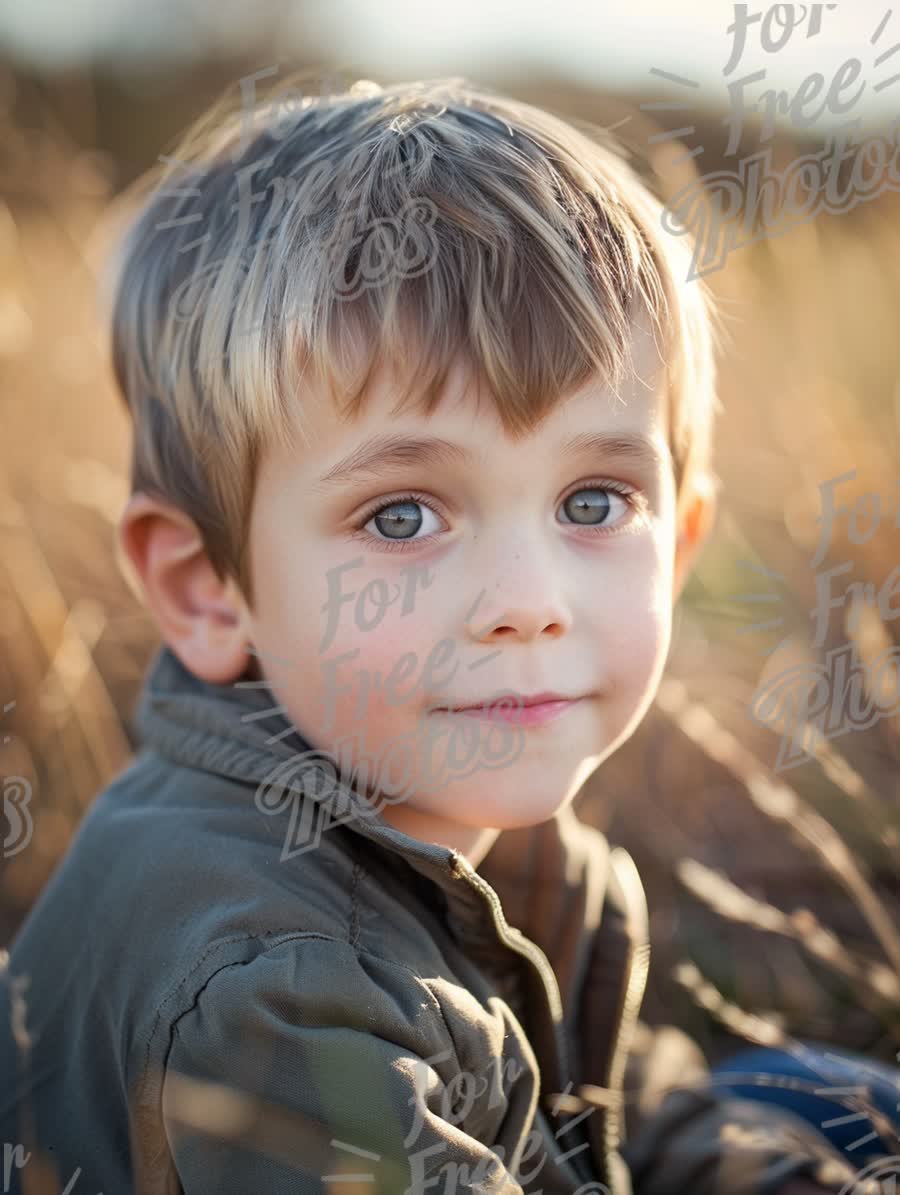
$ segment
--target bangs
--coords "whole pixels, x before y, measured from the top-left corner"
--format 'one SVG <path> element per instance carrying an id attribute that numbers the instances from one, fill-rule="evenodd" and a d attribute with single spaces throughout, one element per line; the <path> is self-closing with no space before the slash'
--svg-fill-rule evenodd
<path id="1" fill-rule="evenodd" d="M 609 195 L 582 192 L 522 137 L 511 138 L 505 128 L 479 132 L 480 153 L 466 145 L 466 124 L 419 122 L 412 131 L 387 137 L 378 144 L 371 169 L 345 190 L 332 227 L 321 228 L 301 254 L 309 272 L 292 270 L 293 253 L 281 254 L 278 292 L 285 304 L 266 325 L 284 331 L 271 342 L 272 362 L 282 394 L 296 393 L 296 368 L 329 390 L 341 410 L 352 416 L 359 412 L 375 369 L 386 367 L 408 383 L 400 399 L 431 415 L 441 397 L 451 365 L 460 358 L 484 383 L 506 430 L 514 435 L 531 431 L 561 398 L 595 374 L 614 389 L 628 368 L 633 319 L 644 309 L 658 327 L 665 310 L 663 290 L 649 250 L 625 212 L 614 208 Z"/>

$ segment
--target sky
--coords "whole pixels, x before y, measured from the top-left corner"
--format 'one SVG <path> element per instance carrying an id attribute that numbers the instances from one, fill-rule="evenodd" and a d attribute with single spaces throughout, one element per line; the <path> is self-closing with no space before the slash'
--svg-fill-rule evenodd
<path id="1" fill-rule="evenodd" d="M 744 88 L 748 107 L 769 87 L 794 95 L 807 75 L 819 70 L 824 77 L 816 109 L 842 63 L 853 56 L 860 60 L 859 74 L 847 79 L 840 98 L 856 97 L 844 114 L 825 111 L 812 127 L 820 131 L 858 117 L 864 125 L 884 127 L 900 113 L 900 10 L 891 10 L 883 0 L 841 0 L 832 4 L 735 4 L 720 0 L 455 0 L 446 4 L 421 0 L 151 0 L 0 0 L 0 43 L 10 53 L 47 64 L 83 61 L 87 57 L 108 57 L 125 64 L 149 53 L 168 56 L 177 63 L 207 49 L 234 50 L 267 30 L 277 32 L 277 61 L 287 64 L 292 54 L 308 51 L 368 71 L 383 82 L 437 74 L 475 74 L 487 82 L 492 72 L 512 73 L 517 69 L 558 71 L 585 85 L 614 90 L 655 90 L 689 104 L 702 94 L 705 105 L 730 103 L 724 71 L 735 40 L 728 30 L 737 9 L 768 17 L 769 49 L 761 44 L 761 20 L 748 26 L 745 51 L 727 79 L 763 70 L 766 76 Z M 778 16 L 788 10 L 806 16 L 780 47 Z M 778 123 L 797 123 L 780 111 Z M 820 29 L 810 37 L 810 24 L 817 19 Z"/>

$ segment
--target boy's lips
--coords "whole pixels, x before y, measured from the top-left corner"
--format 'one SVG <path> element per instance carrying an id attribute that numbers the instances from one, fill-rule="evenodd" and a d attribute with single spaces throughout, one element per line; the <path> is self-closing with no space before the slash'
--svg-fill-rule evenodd
<path id="1" fill-rule="evenodd" d="M 567 697 L 553 692 L 544 692 L 518 698 L 513 694 L 497 697 L 494 701 L 468 705 L 457 704 L 433 709 L 432 713 L 449 713 L 472 717 L 480 717 L 490 720 L 497 719 L 523 726 L 537 726 L 553 720 L 586 699 L 582 696 Z"/>
<path id="2" fill-rule="evenodd" d="M 501 699 L 508 696 L 515 698 L 523 708 L 552 702 L 577 700 L 578 698 L 566 696 L 553 691 L 545 691 L 529 696 L 516 694 L 513 690 L 507 694 L 503 694 Z M 456 712 L 464 710 L 482 709 L 488 708 L 494 703 L 491 701 L 455 703 L 447 706 L 435 707 L 444 711 Z M 492 701 L 498 701 L 497 696 Z"/>

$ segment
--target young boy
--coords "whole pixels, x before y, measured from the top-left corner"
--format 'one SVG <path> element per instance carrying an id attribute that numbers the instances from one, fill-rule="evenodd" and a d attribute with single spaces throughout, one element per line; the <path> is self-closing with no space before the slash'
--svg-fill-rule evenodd
<path id="1" fill-rule="evenodd" d="M 714 312 L 700 282 L 685 283 L 690 249 L 661 230 L 659 204 L 612 145 L 533 107 L 448 80 L 384 88 L 360 83 L 342 95 L 213 119 L 146 203 L 125 244 L 114 309 L 114 368 L 134 419 L 133 494 L 121 522 L 121 543 L 164 639 L 140 697 L 140 754 L 98 798 L 10 951 L 0 1009 L 5 1190 L 106 1192 L 512 1192 L 716 1195 L 842 1189 L 852 1171 L 814 1128 L 789 1113 L 715 1091 L 700 1052 L 682 1033 L 637 1022 L 648 965 L 647 909 L 632 859 L 574 816 L 574 800 L 589 775 L 633 733 L 652 701 L 669 649 L 672 609 L 713 520 Z"/>

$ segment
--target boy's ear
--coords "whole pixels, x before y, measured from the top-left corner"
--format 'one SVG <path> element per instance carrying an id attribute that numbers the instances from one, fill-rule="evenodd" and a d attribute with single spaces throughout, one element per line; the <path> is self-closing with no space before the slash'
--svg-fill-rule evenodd
<path id="1" fill-rule="evenodd" d="M 142 593 L 160 629 L 163 638 L 190 672 L 211 683 L 229 683 L 239 677 L 251 661 L 247 648 L 250 641 L 246 629 L 246 606 L 238 587 L 231 577 L 222 582 L 211 565 L 195 523 L 184 513 L 163 500 L 138 491 L 131 496 L 121 516 L 117 529 L 120 548 L 139 581 Z"/>
<path id="2" fill-rule="evenodd" d="M 713 527 L 717 508 L 717 483 L 715 478 L 695 479 L 677 529 L 673 576 L 673 605 L 677 602 L 692 568 Z"/>

